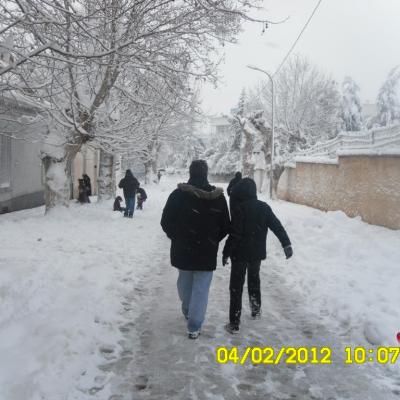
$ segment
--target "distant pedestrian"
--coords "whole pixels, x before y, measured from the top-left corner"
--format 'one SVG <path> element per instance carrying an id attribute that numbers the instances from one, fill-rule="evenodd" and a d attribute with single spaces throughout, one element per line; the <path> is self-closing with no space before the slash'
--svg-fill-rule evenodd
<path id="1" fill-rule="evenodd" d="M 242 175 L 239 171 L 235 173 L 235 177 L 230 181 L 227 189 L 227 193 L 229 197 L 229 202 L 231 217 L 232 217 L 233 208 L 235 207 L 235 202 L 233 197 L 232 196 L 232 191 L 234 186 L 242 179 Z"/>
<path id="2" fill-rule="evenodd" d="M 242 304 L 242 292 L 247 270 L 248 291 L 251 309 L 251 316 L 255 319 L 260 318 L 261 314 L 260 265 L 262 260 L 266 259 L 266 242 L 268 229 L 272 230 L 279 240 L 284 250 L 286 258 L 290 258 L 293 252 L 289 238 L 279 219 L 275 215 L 269 205 L 257 199 L 257 190 L 255 182 L 249 178 L 243 178 L 233 189 L 232 194 L 238 203 L 235 209 L 232 221 L 230 234 L 223 249 L 223 265 L 227 264 L 228 258 L 231 258 L 230 296 L 229 323 L 224 327 L 230 334 L 239 332 Z"/>
<path id="3" fill-rule="evenodd" d="M 86 185 L 85 184 L 83 179 L 78 179 L 78 201 L 82 204 L 86 203 L 90 203 L 90 201 L 88 193 L 88 189 Z"/>
<path id="4" fill-rule="evenodd" d="M 184 316 L 187 320 L 188 335 L 189 339 L 198 339 L 205 317 L 207 307 L 209 288 L 211 283 L 213 272 L 216 268 L 216 261 L 219 243 L 228 234 L 229 224 L 229 215 L 226 201 L 222 189 L 210 185 L 207 178 L 208 170 L 207 162 L 201 160 L 192 161 L 189 169 L 190 177 L 188 183 L 179 184 L 169 197 L 163 211 L 161 226 L 171 240 L 171 264 L 179 270 L 177 285 Z"/>
<path id="5" fill-rule="evenodd" d="M 92 196 L 92 190 L 91 181 L 90 177 L 86 174 L 83 174 L 82 177 L 85 185 L 87 189 L 87 192 L 88 196 Z"/>
<path id="6" fill-rule="evenodd" d="M 157 174 L 158 182 L 159 184 L 162 175 L 160 169 Z"/>
<path id="7" fill-rule="evenodd" d="M 137 209 L 143 210 L 143 204 L 147 199 L 147 195 L 144 189 L 140 187 L 139 187 L 137 191 Z"/>
<path id="8" fill-rule="evenodd" d="M 117 211 L 124 212 L 126 208 L 121 206 L 122 197 L 121 196 L 117 196 L 114 202 L 113 209 L 115 211 Z"/>
<path id="9" fill-rule="evenodd" d="M 136 192 L 139 187 L 139 183 L 132 173 L 129 168 L 126 172 L 125 177 L 120 181 L 118 186 L 123 189 L 124 196 L 126 208 L 124 212 L 124 217 L 134 218 L 133 217 L 135 206 L 135 200 Z"/>

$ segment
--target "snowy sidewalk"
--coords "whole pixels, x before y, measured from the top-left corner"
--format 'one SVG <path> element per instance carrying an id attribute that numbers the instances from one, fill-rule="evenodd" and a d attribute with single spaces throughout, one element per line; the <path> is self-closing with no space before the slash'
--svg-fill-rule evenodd
<path id="1" fill-rule="evenodd" d="M 244 292 L 243 326 L 240 334 L 232 337 L 222 329 L 228 314 L 229 267 L 218 266 L 211 288 L 207 318 L 200 340 L 188 341 L 176 293 L 176 270 L 169 265 L 169 243 L 159 224 L 163 205 L 173 185 L 164 184 L 150 189 L 144 212 L 137 212 L 133 220 L 123 219 L 120 214 L 110 211 L 111 204 L 72 205 L 71 210 L 43 217 L 39 209 L 0 216 L 0 301 L 0 400 L 45 399 L 53 400 L 86 399 L 122 400 L 159 399 L 352 399 L 398 399 L 400 392 L 399 368 L 386 365 L 347 365 L 343 363 L 345 346 L 363 346 L 374 349 L 377 345 L 398 345 L 394 337 L 400 329 L 399 290 L 400 233 L 368 225 L 337 212 L 327 213 L 284 202 L 273 203 L 272 207 L 286 227 L 293 242 L 295 256 L 286 262 L 278 241 L 270 233 L 268 260 L 262 264 L 263 317 L 258 321 L 250 321 Z M 219 346 L 233 347 L 331 346 L 335 354 L 332 365 L 217 365 L 214 350 Z"/>

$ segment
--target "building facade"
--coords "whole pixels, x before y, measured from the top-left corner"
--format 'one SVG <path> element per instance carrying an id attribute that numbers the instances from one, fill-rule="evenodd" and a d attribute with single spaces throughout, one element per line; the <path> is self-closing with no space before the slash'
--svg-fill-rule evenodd
<path id="1" fill-rule="evenodd" d="M 0 97 L 0 213 L 4 213 L 44 205 L 43 180 L 43 172 L 41 158 L 41 151 L 42 147 L 41 138 L 45 132 L 45 126 L 34 119 L 38 112 L 32 104 L 18 99 Z"/>
<path id="2" fill-rule="evenodd" d="M 41 159 L 43 146 L 42 140 L 46 133 L 46 125 L 42 122 L 37 122 L 38 111 L 33 104 L 27 101 L 7 97 L 0 97 L 0 214 L 41 206 L 44 202 L 44 170 Z M 84 173 L 90 177 L 92 185 L 92 195 L 97 195 L 98 191 L 99 149 L 85 145 L 77 155 L 72 166 L 71 177 L 71 198 L 78 198 L 78 181 Z"/>

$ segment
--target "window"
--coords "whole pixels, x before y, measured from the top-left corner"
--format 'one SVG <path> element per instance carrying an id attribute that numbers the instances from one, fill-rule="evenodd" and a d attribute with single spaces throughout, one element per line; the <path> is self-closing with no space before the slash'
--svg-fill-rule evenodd
<path id="1" fill-rule="evenodd" d="M 0 189 L 7 188 L 11 186 L 11 138 L 4 136 L 0 134 Z"/>

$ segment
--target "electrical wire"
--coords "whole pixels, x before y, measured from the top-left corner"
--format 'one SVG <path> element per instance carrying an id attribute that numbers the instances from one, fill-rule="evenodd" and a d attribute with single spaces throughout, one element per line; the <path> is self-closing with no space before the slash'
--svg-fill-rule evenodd
<path id="1" fill-rule="evenodd" d="M 298 36 L 286 55 L 277 69 L 273 75 L 275 76 L 277 74 L 288 58 L 298 42 L 315 14 L 320 5 L 322 1 L 323 0 L 319 0 L 310 16 L 303 27 Z"/>

